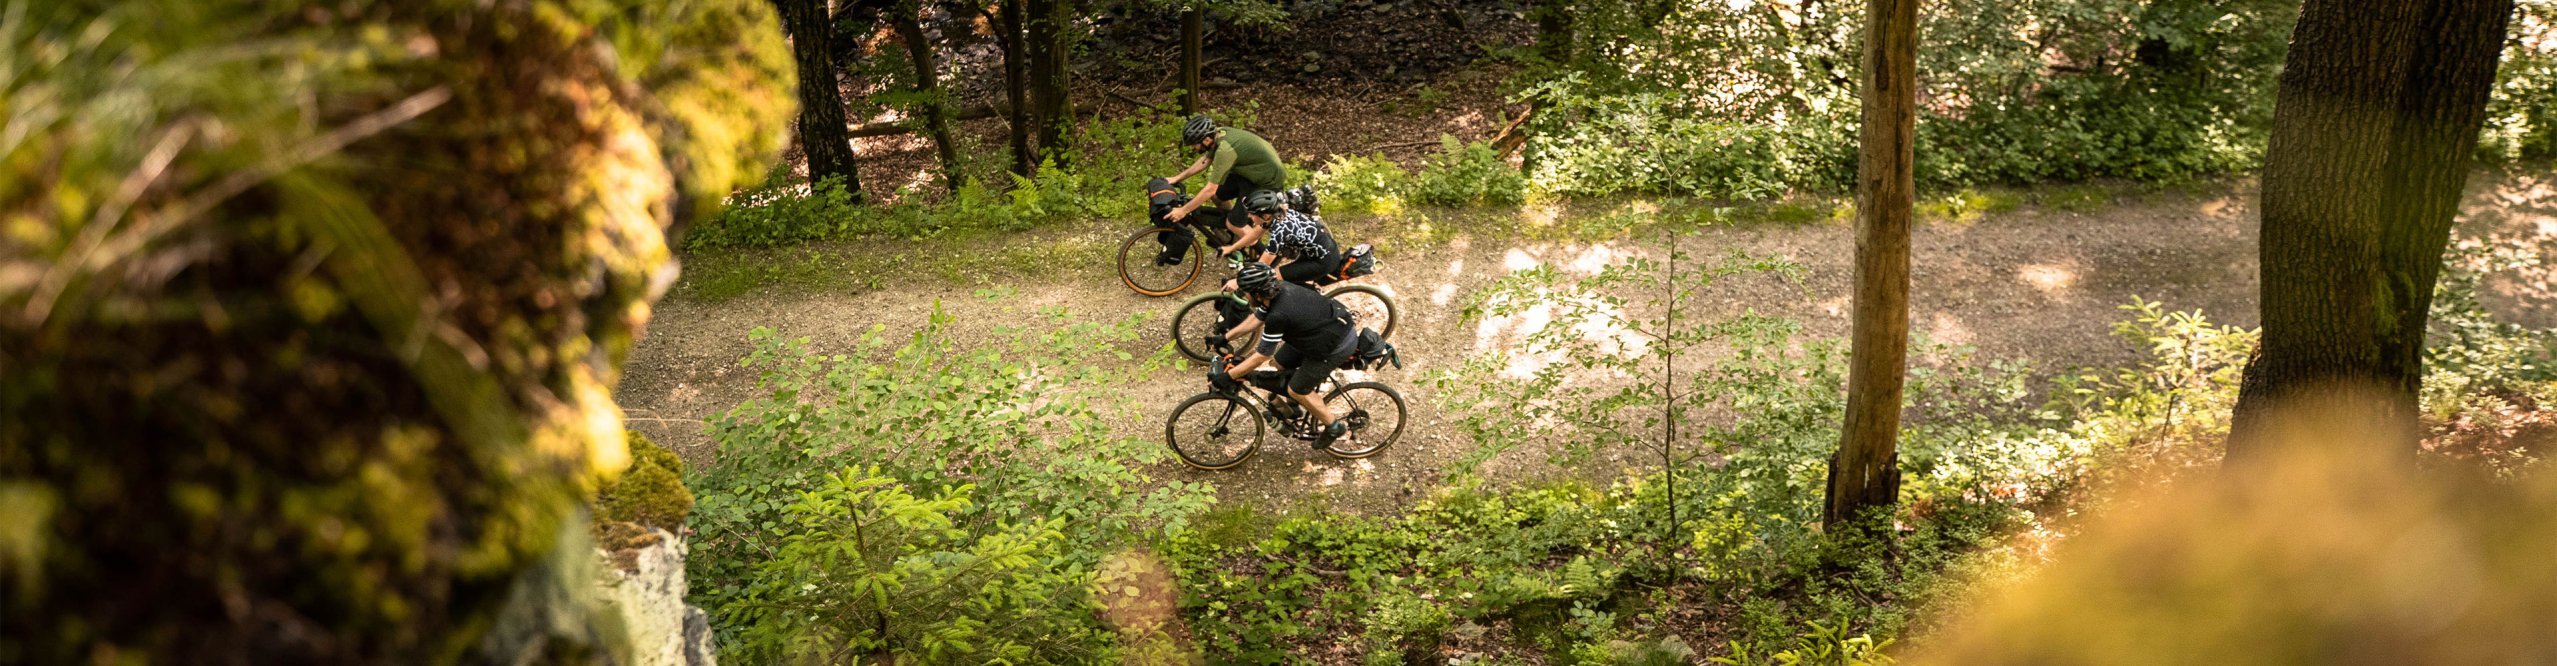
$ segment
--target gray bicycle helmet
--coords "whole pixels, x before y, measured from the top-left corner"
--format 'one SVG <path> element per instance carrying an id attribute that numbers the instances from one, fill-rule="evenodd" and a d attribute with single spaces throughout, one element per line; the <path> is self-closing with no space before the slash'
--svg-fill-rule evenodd
<path id="1" fill-rule="evenodd" d="M 1187 120 L 1182 129 L 1182 142 L 1184 146 L 1194 146 L 1214 135 L 1218 128 L 1215 122 L 1209 117 L 1205 115 L 1195 115 Z"/>
<path id="2" fill-rule="evenodd" d="M 1263 190 L 1252 194 L 1244 199 L 1243 206 L 1245 212 L 1256 215 L 1265 215 L 1276 214 L 1285 208 L 1286 197 L 1281 191 Z"/>
<path id="3" fill-rule="evenodd" d="M 1245 294 L 1262 296 L 1266 297 L 1274 294 L 1280 281 L 1274 270 L 1265 264 L 1255 263 L 1246 263 L 1239 270 L 1237 278 L 1238 289 Z"/>

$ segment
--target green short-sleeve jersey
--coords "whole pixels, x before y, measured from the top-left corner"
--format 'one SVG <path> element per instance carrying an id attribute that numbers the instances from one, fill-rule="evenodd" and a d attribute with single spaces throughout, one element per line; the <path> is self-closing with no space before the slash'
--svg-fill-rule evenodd
<path id="1" fill-rule="evenodd" d="M 1230 173 L 1240 175 L 1265 189 L 1277 189 L 1285 186 L 1285 172 L 1275 151 L 1266 140 L 1250 132 L 1235 128 L 1221 129 L 1209 172 L 1209 183 L 1223 183 Z"/>

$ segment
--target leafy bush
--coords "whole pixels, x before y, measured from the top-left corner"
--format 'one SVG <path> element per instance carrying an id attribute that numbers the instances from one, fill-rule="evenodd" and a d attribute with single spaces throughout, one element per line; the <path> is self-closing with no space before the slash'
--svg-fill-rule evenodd
<path id="1" fill-rule="evenodd" d="M 2481 156 L 2491 161 L 2538 160 L 2557 158 L 2557 0 L 2519 0 L 2513 20 L 2512 36 L 2503 54 L 2480 145 Z"/>
<path id="2" fill-rule="evenodd" d="M 988 174 L 1009 187 L 993 186 L 972 175 L 952 194 L 936 202 L 907 197 L 890 204 L 855 204 L 837 182 L 821 182 L 812 187 L 787 182 L 787 164 L 773 170 L 764 186 L 734 194 L 718 217 L 692 230 L 684 241 L 689 249 L 772 247 L 815 241 L 865 237 L 924 238 L 961 230 L 1017 231 L 1064 221 L 1097 217 L 1141 221 L 1144 203 L 1135 186 L 1148 178 L 1177 172 L 1182 154 L 1176 149 L 1179 118 L 1148 115 L 1082 126 L 1072 165 L 1044 162 L 1035 178 L 999 172 Z M 872 198 L 880 198 L 874 183 Z"/>
<path id="3" fill-rule="evenodd" d="M 964 484 L 922 499 L 876 470 L 853 467 L 836 472 L 788 506 L 777 553 L 756 566 L 749 589 L 726 605 L 722 618 L 743 627 L 729 657 L 752 663 L 836 662 L 876 655 L 931 664 L 1109 662 L 1105 630 L 1091 623 L 1092 604 L 1084 589 L 1090 573 L 1070 550 L 1057 518 L 1021 523 L 968 524 L 980 508 L 971 501 L 973 486 Z"/>
<path id="4" fill-rule="evenodd" d="M 1347 211 L 1383 216 L 1395 215 L 1403 211 L 1405 199 L 1414 183 L 1414 177 L 1398 164 L 1382 156 L 1336 155 L 1312 178 L 1326 209 L 1333 212 Z"/>
<path id="5" fill-rule="evenodd" d="M 1811 180 L 1812 174 L 1787 171 L 1797 159 L 1780 151 L 1789 149 L 1770 128 L 1681 117 L 1668 94 L 1647 92 L 1613 96 L 1586 95 L 1577 76 L 1544 83 L 1526 94 L 1544 102 L 1545 119 L 1570 119 L 1566 122 L 1547 122 L 1531 141 L 1535 167 L 1529 178 L 1537 191 L 1567 195 L 1594 196 L 1626 192 L 1685 195 L 1734 200 L 1761 200 L 1785 193 L 1789 183 Z"/>
<path id="6" fill-rule="evenodd" d="M 1954 0 L 1925 6 L 1920 19 L 1930 47 L 1920 53 L 1919 179 L 1930 186 L 2112 177 L 2171 180 L 2252 167 L 2260 158 L 2272 107 L 2275 82 L 2297 0 L 2163 0 L 2149 3 L 2100 0 Z M 1629 191 L 1749 200 L 1787 188 L 1836 191 L 1851 186 L 1855 160 L 1861 4 L 1665 3 L 1584 0 L 1570 6 L 1583 49 L 1563 62 L 1531 69 L 1523 97 L 1538 107 L 1527 151 L 1540 189 L 1561 192 Z"/>
<path id="7" fill-rule="evenodd" d="M 926 645 L 899 642 L 917 635 L 806 633 L 821 628 L 753 610 L 785 592 L 754 587 L 793 539 L 817 545 L 841 534 L 804 534 L 806 519 L 862 509 L 884 496 L 865 490 L 834 505 L 793 510 L 827 488 L 854 482 L 829 473 L 847 469 L 886 479 L 916 496 L 966 500 L 932 507 L 969 531 L 1044 525 L 1058 542 L 1037 574 L 1088 576 L 1104 554 L 1181 532 L 1213 496 L 1205 484 L 1157 480 L 1143 470 L 1169 458 L 1161 445 L 1114 435 L 1110 423 L 1125 417 L 1103 406 L 1123 404 L 1107 392 L 1150 371 L 1166 358 L 1161 352 L 1138 365 L 1122 346 L 1136 337 L 1142 315 L 1114 322 L 1082 322 L 1056 310 L 1022 315 L 1028 328 L 998 327 L 995 345 L 964 346 L 946 333 L 950 320 L 936 310 L 929 324 L 893 346 L 875 328 L 846 353 L 824 354 L 759 328 L 744 366 L 760 371 L 759 394 L 711 421 L 718 463 L 698 470 L 690 482 L 700 498 L 692 521 L 700 537 L 688 566 L 695 600 L 715 612 L 724 631 L 791 635 L 849 645 L 888 640 L 892 649 L 922 651 Z M 993 533 L 980 531 L 957 537 L 913 542 L 915 548 L 974 549 Z M 1037 659 L 1084 660 L 1070 649 Z M 1097 628 L 1088 612 L 1076 620 Z"/>
<path id="8" fill-rule="evenodd" d="M 1524 201 L 1526 180 L 1515 167 L 1507 163 L 1490 144 L 1481 142 L 1464 143 L 1443 134 L 1441 151 L 1425 159 L 1422 168 L 1415 177 L 1408 196 L 1413 203 L 1437 206 L 1514 205 Z"/>

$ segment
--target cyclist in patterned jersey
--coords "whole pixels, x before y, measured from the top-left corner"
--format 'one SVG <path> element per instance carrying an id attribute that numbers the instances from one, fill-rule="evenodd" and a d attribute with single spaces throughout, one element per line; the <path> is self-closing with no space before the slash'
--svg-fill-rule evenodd
<path id="1" fill-rule="evenodd" d="M 1219 249 L 1221 255 L 1258 244 L 1263 247 L 1256 261 L 1275 267 L 1284 281 L 1318 287 L 1337 281 L 1332 277 L 1341 262 L 1339 245 L 1326 226 L 1318 218 L 1286 208 L 1282 194 L 1275 192 L 1261 192 L 1247 198 L 1242 207 L 1252 224 L 1241 229 L 1240 237 L 1233 246 Z"/>

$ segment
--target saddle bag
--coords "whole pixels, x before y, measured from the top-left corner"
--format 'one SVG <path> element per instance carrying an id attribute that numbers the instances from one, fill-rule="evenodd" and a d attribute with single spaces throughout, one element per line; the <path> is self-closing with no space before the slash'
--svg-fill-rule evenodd
<path id="1" fill-rule="evenodd" d="M 1358 337 L 1352 356 L 1345 365 L 1352 369 L 1365 370 L 1381 369 L 1388 364 L 1397 369 L 1403 368 L 1397 351 L 1393 344 L 1386 342 L 1375 330 L 1362 328 L 1358 333 Z"/>
<path id="2" fill-rule="evenodd" d="M 1165 218 L 1168 213 L 1186 202 L 1187 198 L 1183 187 L 1172 183 L 1165 178 L 1155 177 L 1148 181 L 1146 185 L 1150 221 L 1156 226 L 1171 227 L 1176 225 Z"/>
<path id="3" fill-rule="evenodd" d="M 1373 274 L 1377 269 L 1377 260 L 1371 245 L 1362 243 L 1351 248 L 1344 252 L 1341 264 L 1335 274 L 1335 278 L 1344 280 Z"/>

